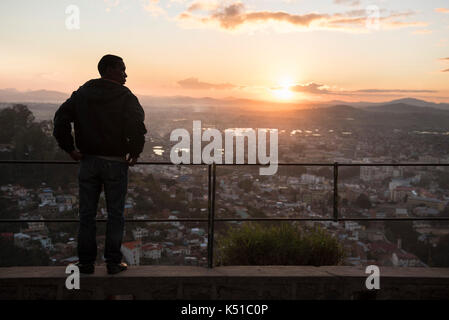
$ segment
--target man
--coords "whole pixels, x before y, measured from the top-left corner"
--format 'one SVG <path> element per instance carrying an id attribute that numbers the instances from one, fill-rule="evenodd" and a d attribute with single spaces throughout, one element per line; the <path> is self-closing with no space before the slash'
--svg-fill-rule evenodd
<path id="1" fill-rule="evenodd" d="M 112 55 L 104 55 L 98 63 L 98 68 L 101 78 L 88 81 L 71 95 L 69 99 L 63 103 L 55 113 L 53 134 L 57 141 L 59 146 L 70 155 L 73 160 L 80 161 L 78 176 L 79 184 L 79 208 L 80 224 L 78 234 L 78 266 L 81 273 L 94 273 L 94 265 L 97 253 L 96 234 L 96 216 L 99 197 L 103 186 L 108 214 L 104 255 L 107 265 L 107 270 L 110 275 L 126 270 L 127 266 L 122 260 L 121 246 L 124 229 L 124 207 L 128 181 L 128 166 L 134 166 L 143 148 L 147 131 L 144 124 L 145 115 L 144 111 L 135 95 L 124 85 L 126 81 L 126 68 L 122 58 Z M 80 151 L 75 150 L 71 121 L 74 125 L 76 146 Z"/>

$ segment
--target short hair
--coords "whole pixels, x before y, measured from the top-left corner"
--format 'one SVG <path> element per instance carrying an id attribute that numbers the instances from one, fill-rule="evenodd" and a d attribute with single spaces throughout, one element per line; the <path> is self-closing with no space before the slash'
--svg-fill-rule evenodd
<path id="1" fill-rule="evenodd" d="M 115 67 L 121 62 L 123 62 L 123 59 L 120 57 L 115 55 L 107 54 L 101 58 L 98 64 L 98 70 L 101 76 L 103 76 L 109 67 Z"/>

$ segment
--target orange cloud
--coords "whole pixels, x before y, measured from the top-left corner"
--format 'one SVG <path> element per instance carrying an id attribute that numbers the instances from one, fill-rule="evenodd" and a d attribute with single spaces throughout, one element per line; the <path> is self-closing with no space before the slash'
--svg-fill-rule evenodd
<path id="1" fill-rule="evenodd" d="M 216 2 L 212 1 L 206 1 L 202 0 L 204 1 L 196 1 L 191 4 L 188 8 L 187 10 L 188 12 L 199 11 L 208 11 L 215 10 L 218 8 L 218 4 Z"/>
<path id="2" fill-rule="evenodd" d="M 185 89 L 202 90 L 228 90 L 233 89 L 238 87 L 238 86 L 231 84 L 228 83 L 224 84 L 215 84 L 204 82 L 199 81 L 197 78 L 189 78 L 187 79 L 181 80 L 177 82 L 181 87 Z"/>
<path id="3" fill-rule="evenodd" d="M 364 89 L 349 91 L 351 90 L 342 90 L 338 91 L 332 90 L 328 90 L 329 86 L 312 82 L 307 84 L 298 84 L 289 88 L 291 91 L 295 92 L 311 94 L 316 95 L 334 95 L 347 96 L 363 94 L 393 94 L 416 93 L 436 93 L 439 91 L 431 90 L 419 90 L 397 89 Z M 272 89 L 277 89 L 276 87 Z"/>
<path id="4" fill-rule="evenodd" d="M 449 9 L 445 8 L 437 8 L 436 7 L 435 12 L 442 13 L 449 13 Z"/>
<path id="5" fill-rule="evenodd" d="M 324 85 L 320 84 L 313 83 L 309 83 L 307 84 L 300 84 L 290 87 L 290 90 L 294 92 L 306 93 L 313 94 L 326 94 L 333 93 L 326 89 Z"/>
<path id="6" fill-rule="evenodd" d="M 275 12 L 267 11 L 247 11 L 244 4 L 240 2 L 235 2 L 228 5 L 218 7 L 209 11 L 208 15 L 204 16 L 191 14 L 202 6 L 193 4 L 189 9 L 178 16 L 178 20 L 192 20 L 203 24 L 216 23 L 222 29 L 229 30 L 233 30 L 238 28 L 245 24 L 263 23 L 268 21 L 283 22 L 302 29 L 332 29 L 352 31 L 366 31 L 367 19 L 368 16 L 366 10 L 354 10 L 343 13 L 328 14 L 322 13 L 293 14 L 280 11 Z M 386 29 L 412 27 L 427 26 L 428 23 L 416 21 L 404 21 L 398 20 L 414 15 L 414 12 L 404 12 L 388 13 L 383 9 L 379 9 L 379 25 Z M 380 16 L 381 12 L 385 15 Z"/>

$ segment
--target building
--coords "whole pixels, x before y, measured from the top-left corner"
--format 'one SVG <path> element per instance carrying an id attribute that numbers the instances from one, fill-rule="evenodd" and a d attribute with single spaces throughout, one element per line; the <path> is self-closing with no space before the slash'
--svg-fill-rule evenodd
<path id="1" fill-rule="evenodd" d="M 126 261 L 129 265 L 140 265 L 141 249 L 142 243 L 139 239 L 138 241 L 134 241 L 122 243 L 121 250 L 122 253 Z"/>
<path id="2" fill-rule="evenodd" d="M 422 217 L 429 216 L 434 217 L 438 217 L 440 212 L 439 210 L 433 208 L 421 207 L 416 207 L 413 211 L 416 215 Z"/>
<path id="3" fill-rule="evenodd" d="M 404 217 L 402 218 L 408 217 L 408 210 L 405 208 L 396 208 L 395 211 L 395 216 L 398 217 Z"/>
<path id="4" fill-rule="evenodd" d="M 50 237 L 39 235 L 34 235 L 36 236 L 32 236 L 31 240 L 35 241 L 39 241 L 42 247 L 43 248 L 47 250 L 52 250 L 53 248 L 52 242 Z"/>
<path id="5" fill-rule="evenodd" d="M 424 267 L 424 265 L 415 255 L 411 254 L 399 249 L 396 252 L 392 253 L 391 261 L 392 261 L 393 266 L 398 267 Z"/>
<path id="6" fill-rule="evenodd" d="M 139 227 L 135 228 L 137 229 L 132 230 L 132 233 L 135 240 L 141 240 L 146 237 L 148 237 L 149 233 L 147 229 Z"/>
<path id="7" fill-rule="evenodd" d="M 156 260 L 161 258 L 162 249 L 163 249 L 161 245 L 160 244 L 152 243 L 147 243 L 142 246 L 142 256 L 145 258 L 151 259 L 155 259 Z"/>
<path id="8" fill-rule="evenodd" d="M 21 233 L 15 233 L 14 236 L 14 245 L 20 247 L 25 248 L 28 244 L 31 239 L 31 238 L 29 235 Z"/>
<path id="9" fill-rule="evenodd" d="M 414 196 L 408 198 L 407 203 L 409 205 L 413 207 L 418 206 L 425 206 L 431 208 L 433 208 L 440 211 L 443 211 L 447 203 L 446 201 L 441 200 L 433 198 Z"/>
<path id="10" fill-rule="evenodd" d="M 41 222 L 29 222 L 27 223 L 28 227 L 28 231 L 36 232 L 37 231 L 44 231 L 45 229 L 45 224 L 43 221 Z M 44 220 L 42 216 L 33 216 L 35 217 L 30 217 L 30 219 L 41 220 Z"/>
<path id="11" fill-rule="evenodd" d="M 380 167 L 368 166 L 361 166 L 360 169 L 360 179 L 366 182 L 368 181 L 381 180 L 382 180 L 389 177 L 396 176 L 401 176 L 401 172 L 394 172 L 394 171 L 392 167 L 384 166 Z"/>
<path id="12" fill-rule="evenodd" d="M 193 234 L 201 236 L 205 234 L 205 230 L 202 228 L 191 228 L 190 232 L 192 233 L 190 234 Z"/>
<path id="13" fill-rule="evenodd" d="M 408 197 L 413 195 L 416 194 L 415 188 L 404 186 L 398 186 L 391 190 L 390 193 L 390 200 L 394 202 L 405 202 Z"/>
<path id="14" fill-rule="evenodd" d="M 316 184 L 323 183 L 324 181 L 324 177 L 321 177 L 310 174 L 302 174 L 301 177 L 301 183 L 308 184 Z"/>

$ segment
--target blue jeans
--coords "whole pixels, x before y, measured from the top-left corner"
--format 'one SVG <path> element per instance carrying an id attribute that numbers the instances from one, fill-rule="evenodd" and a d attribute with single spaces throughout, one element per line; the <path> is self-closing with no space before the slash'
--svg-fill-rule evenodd
<path id="1" fill-rule="evenodd" d="M 124 229 L 124 208 L 128 182 L 128 166 L 127 162 L 111 161 L 87 155 L 83 155 L 79 168 L 78 178 L 79 182 L 79 210 L 80 222 L 78 236 L 78 255 L 80 263 L 85 264 L 92 264 L 95 262 L 97 253 L 96 234 L 96 218 L 99 198 L 103 185 L 108 215 L 107 222 L 104 257 L 107 263 L 120 263 L 122 258 L 121 247 Z"/>

